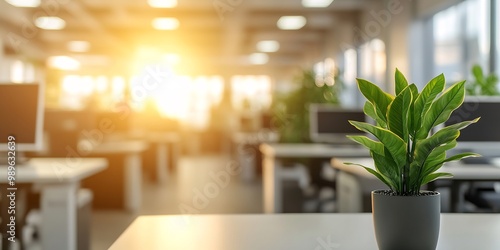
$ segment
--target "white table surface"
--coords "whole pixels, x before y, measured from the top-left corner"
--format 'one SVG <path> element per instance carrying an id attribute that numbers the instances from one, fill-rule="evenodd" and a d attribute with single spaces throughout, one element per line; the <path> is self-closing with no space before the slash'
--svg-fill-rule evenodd
<path id="1" fill-rule="evenodd" d="M 363 147 L 345 146 L 323 144 L 307 143 L 266 143 L 260 145 L 259 148 L 263 155 L 263 197 L 264 211 L 267 213 L 277 213 L 282 212 L 282 197 L 281 182 L 282 168 L 279 164 L 279 158 L 322 158 L 329 159 L 333 157 L 365 157 L 369 156 L 369 151 Z"/>
<path id="2" fill-rule="evenodd" d="M 330 249 L 353 250 L 378 250 L 376 243 L 373 228 L 371 214 L 276 214 L 272 215 L 214 215 L 176 216 L 139 216 L 114 243 L 110 250 L 134 250 L 138 249 L 159 250 L 200 250 L 255 250 L 259 249 L 316 250 Z M 500 214 L 442 214 L 440 236 L 437 250 L 470 250 L 474 249 L 489 250 L 500 250 Z"/>
<path id="3" fill-rule="evenodd" d="M 103 170 L 107 167 L 107 160 L 104 158 L 32 158 L 23 164 L 16 167 L 16 183 L 43 183 L 66 182 L 76 182 Z M 0 183 L 7 183 L 7 166 L 1 164 L 0 169 Z"/>
<path id="4" fill-rule="evenodd" d="M 137 131 L 114 133 L 106 136 L 107 143 L 114 143 L 133 140 L 142 140 L 142 143 L 154 143 L 157 145 L 156 150 L 156 172 L 158 183 L 165 183 L 169 176 L 168 170 L 172 167 L 169 166 L 170 158 L 172 156 L 174 164 L 174 169 L 180 153 L 180 146 L 181 136 L 178 132 L 170 131 L 144 131 Z M 137 144 L 132 146 L 136 148 L 145 147 Z M 172 148 L 172 155 L 169 154 L 168 146 Z"/>
<path id="5" fill-rule="evenodd" d="M 142 203 L 142 179 L 143 174 L 142 163 L 142 153 L 149 148 L 149 144 L 142 140 L 119 140 L 117 141 L 104 141 L 99 144 L 95 144 L 93 148 L 89 151 L 91 155 L 96 155 L 98 156 L 110 154 L 120 154 L 124 156 L 124 184 L 125 182 L 124 195 L 125 199 L 124 202 L 124 206 L 126 210 L 136 213 L 140 210 Z M 78 143 L 90 145 L 91 141 L 87 140 L 83 140 Z"/>
<path id="6" fill-rule="evenodd" d="M 107 160 L 103 158 L 79 158 L 67 157 L 65 158 L 33 158 L 22 165 L 16 166 L 16 183 L 34 183 L 39 184 L 40 192 L 41 196 L 40 201 L 42 220 L 40 236 L 42 245 L 42 249 L 54 249 L 77 250 L 77 195 L 81 180 L 103 170 L 107 167 Z M 7 166 L 0 166 L 0 183 L 7 183 Z"/>

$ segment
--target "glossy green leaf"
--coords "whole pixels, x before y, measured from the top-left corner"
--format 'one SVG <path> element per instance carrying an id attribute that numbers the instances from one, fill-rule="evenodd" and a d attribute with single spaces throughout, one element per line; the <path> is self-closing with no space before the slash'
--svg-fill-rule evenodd
<path id="1" fill-rule="evenodd" d="M 440 168 L 440 166 L 447 162 L 456 161 L 466 158 L 474 157 L 478 157 L 482 156 L 476 153 L 468 152 L 464 152 L 450 157 L 443 160 L 439 163 L 435 165 L 424 170 L 424 171 L 423 175 L 427 175 L 432 173 L 436 171 Z"/>
<path id="2" fill-rule="evenodd" d="M 413 137 L 414 137 L 416 128 L 414 113 L 415 108 L 415 104 L 416 100 L 419 96 L 419 94 L 417 86 L 414 84 L 409 85 L 409 86 L 412 96 L 412 102 L 410 106 L 409 114 L 408 119 L 408 131 L 410 136 Z"/>
<path id="3" fill-rule="evenodd" d="M 393 190 L 394 190 L 394 186 L 388 178 L 384 176 L 380 173 L 376 171 L 371 168 L 364 166 L 360 164 L 344 162 L 345 165 L 351 165 L 363 167 L 363 168 L 376 177 Z"/>
<path id="4" fill-rule="evenodd" d="M 364 113 L 368 116 L 375 120 L 378 126 L 385 128 L 387 127 L 386 122 L 386 118 L 382 116 L 382 113 L 380 113 L 381 117 L 377 113 L 374 106 L 368 101 L 366 101 L 363 109 Z"/>
<path id="5" fill-rule="evenodd" d="M 358 86 L 361 92 L 367 100 L 371 102 L 377 112 L 378 116 L 381 114 L 386 115 L 388 107 L 394 98 L 395 97 L 383 91 L 376 85 L 366 80 L 361 79 L 357 79 Z"/>
<path id="6" fill-rule="evenodd" d="M 387 149 L 397 165 L 400 166 L 404 165 L 406 162 L 406 155 L 407 151 L 406 144 L 401 138 L 391 131 L 383 128 L 377 127 L 367 123 L 352 121 L 348 121 L 359 130 L 369 133 L 375 136 Z"/>
<path id="7" fill-rule="evenodd" d="M 422 124 L 417 133 L 417 138 L 420 139 L 425 138 L 433 127 L 444 122 L 449 119 L 452 112 L 462 104 L 465 96 L 464 81 L 462 81 L 453 85 L 449 88 L 438 98 L 432 103 L 427 112 L 423 114 Z"/>
<path id="8" fill-rule="evenodd" d="M 400 69 L 396 69 L 395 76 L 395 92 L 396 96 L 398 95 L 409 85 L 407 80 L 403 74 L 398 70 Z"/>
<path id="9" fill-rule="evenodd" d="M 435 99 L 443 90 L 445 86 L 445 79 L 443 73 L 430 81 L 423 89 L 419 96 L 415 98 L 414 111 L 414 120 L 413 125 L 415 129 L 419 128 L 421 123 L 421 117 L 428 109 L 431 104 Z"/>
<path id="10" fill-rule="evenodd" d="M 383 155 L 372 153 L 371 155 L 374 161 L 375 166 L 377 171 L 391 180 L 391 184 L 393 185 L 393 189 L 397 192 L 401 191 L 402 185 L 400 175 L 401 177 L 401 170 L 392 157 L 388 152 L 388 150 L 385 150 L 385 155 Z"/>
<path id="11" fill-rule="evenodd" d="M 444 144 L 450 143 L 456 139 L 460 134 L 459 130 L 452 128 L 446 128 L 448 129 L 443 129 L 439 131 L 435 134 L 430 137 L 420 141 L 417 141 L 415 149 L 414 161 L 416 161 L 420 166 L 424 166 L 429 156 L 434 149 Z"/>
<path id="12" fill-rule="evenodd" d="M 453 175 L 449 173 L 433 173 L 425 177 L 422 183 L 422 185 L 424 185 L 428 183 L 437 179 L 442 178 L 448 177 L 449 178 L 453 177 Z"/>
<path id="13" fill-rule="evenodd" d="M 375 153 L 380 155 L 384 155 L 384 145 L 380 142 L 375 141 L 365 136 L 348 136 L 346 137 L 364 146 L 370 150 L 371 151 L 375 152 Z"/>
<path id="14" fill-rule="evenodd" d="M 389 109 L 387 115 L 388 128 L 406 142 L 410 141 L 408 132 L 409 126 L 408 115 L 409 117 L 410 106 L 412 103 L 412 95 L 410 87 L 407 87 L 398 94 L 389 106 Z"/>

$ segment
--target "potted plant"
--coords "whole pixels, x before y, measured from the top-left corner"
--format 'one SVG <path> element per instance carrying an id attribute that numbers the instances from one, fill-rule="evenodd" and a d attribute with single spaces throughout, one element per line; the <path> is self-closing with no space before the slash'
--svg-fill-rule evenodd
<path id="1" fill-rule="evenodd" d="M 471 124 L 477 122 L 480 118 L 455 124 L 433 131 L 438 125 L 448 120 L 452 112 L 462 104 L 465 94 L 464 81 L 456 83 L 445 90 L 445 80 L 443 73 L 431 80 L 420 92 L 415 84 L 409 84 L 404 75 L 396 68 L 395 79 L 395 96 L 385 92 L 376 85 L 363 79 L 357 79 L 358 87 L 367 100 L 364 106 L 364 113 L 375 120 L 375 125 L 357 121 L 349 121 L 353 126 L 362 131 L 373 135 L 373 139 L 366 136 L 347 136 L 352 140 L 368 148 L 374 163 L 374 169 L 354 163 L 346 163 L 363 167 L 387 185 L 389 189 L 372 191 L 372 210 L 377 244 L 381 250 L 390 249 L 420 250 L 435 249 L 437 245 L 440 221 L 440 196 L 438 192 L 421 190 L 422 186 L 441 177 L 452 177 L 449 173 L 437 172 L 444 163 L 478 155 L 474 153 L 462 153 L 448 157 L 446 152 L 455 147 L 461 130 Z"/>
<path id="2" fill-rule="evenodd" d="M 474 95 L 493 96 L 500 95 L 499 89 L 497 87 L 498 82 L 498 78 L 496 74 L 492 73 L 484 76 L 483 69 L 477 64 L 473 66 L 471 71 L 473 75 L 474 79 L 465 86 L 466 92 L 469 95 Z"/>

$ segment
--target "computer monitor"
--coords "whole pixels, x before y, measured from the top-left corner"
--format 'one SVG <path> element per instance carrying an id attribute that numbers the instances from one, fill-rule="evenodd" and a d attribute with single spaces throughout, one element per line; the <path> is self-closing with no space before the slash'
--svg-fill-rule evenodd
<path id="1" fill-rule="evenodd" d="M 343 144 L 355 144 L 345 136 L 350 135 L 366 135 L 357 129 L 348 122 L 349 120 L 362 121 L 367 121 L 366 117 L 362 109 L 356 109 L 346 108 L 325 104 L 311 104 L 309 108 L 310 122 L 310 135 L 311 141 L 320 143 Z"/>
<path id="2" fill-rule="evenodd" d="M 42 139 L 43 133 L 43 108 L 44 104 L 43 91 L 43 86 L 40 84 L 28 84 L 0 83 L 0 151 L 8 151 L 9 135 L 15 138 L 16 151 L 22 152 L 31 151 L 38 151 L 42 149 L 43 145 Z"/>
<path id="3" fill-rule="evenodd" d="M 460 135 L 457 140 L 458 144 L 455 150 L 460 151 L 472 151 L 480 154 L 486 157 L 496 157 L 500 156 L 500 97 L 474 96 L 467 96 L 463 104 L 451 114 L 450 118 L 445 124 L 445 126 L 457 123 L 462 121 L 471 120 L 481 116 L 479 121 L 462 130 Z"/>

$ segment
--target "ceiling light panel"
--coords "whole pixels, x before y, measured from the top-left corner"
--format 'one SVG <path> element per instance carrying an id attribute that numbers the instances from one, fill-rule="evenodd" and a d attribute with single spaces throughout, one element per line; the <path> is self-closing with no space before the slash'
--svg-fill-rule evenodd
<path id="1" fill-rule="evenodd" d="M 64 20 L 58 17 L 50 16 L 41 16 L 43 17 L 39 17 L 35 20 L 35 24 L 38 28 L 48 30 L 60 30 L 64 28 L 66 24 Z"/>
<path id="2" fill-rule="evenodd" d="M 265 40 L 257 43 L 257 50 L 261 52 L 275 52 L 279 50 L 280 46 L 280 45 L 277 41 L 273 40 Z"/>
<path id="3" fill-rule="evenodd" d="M 277 23 L 278 28 L 282 29 L 283 30 L 297 30 L 305 26 L 305 25 L 307 21 L 305 17 L 303 16 L 284 16 L 280 17 Z"/>
<path id="4" fill-rule="evenodd" d="M 76 52 L 87 52 L 90 48 L 90 43 L 86 41 L 72 41 L 67 44 L 67 46 L 69 51 Z"/>
<path id="5" fill-rule="evenodd" d="M 324 8 L 330 6 L 333 1 L 334 0 L 302 0 L 302 5 L 307 8 Z"/>
<path id="6" fill-rule="evenodd" d="M 66 56 L 52 56 L 48 58 L 47 63 L 50 68 L 53 68 L 61 70 L 66 70 L 68 71 L 73 70 L 77 70 L 81 67 L 81 63 L 73 58 Z"/>
<path id="7" fill-rule="evenodd" d="M 156 8 L 175 8 L 177 5 L 177 0 L 148 0 L 148 3 L 151 7 Z"/>
<path id="8" fill-rule="evenodd" d="M 263 53 L 254 53 L 250 55 L 249 58 L 250 63 L 257 65 L 267 64 L 266 63 L 268 62 L 269 58 L 267 54 Z"/>
<path id="9" fill-rule="evenodd" d="M 40 0 L 6 0 L 6 2 L 14 6 L 19 7 L 29 7 L 33 8 L 35 7 L 39 7 L 41 2 Z"/>
<path id="10" fill-rule="evenodd" d="M 178 19 L 174 18 L 156 18 L 152 21 L 152 25 L 155 29 L 160 30 L 174 30 L 178 28 L 179 27 L 179 23 Z"/>

